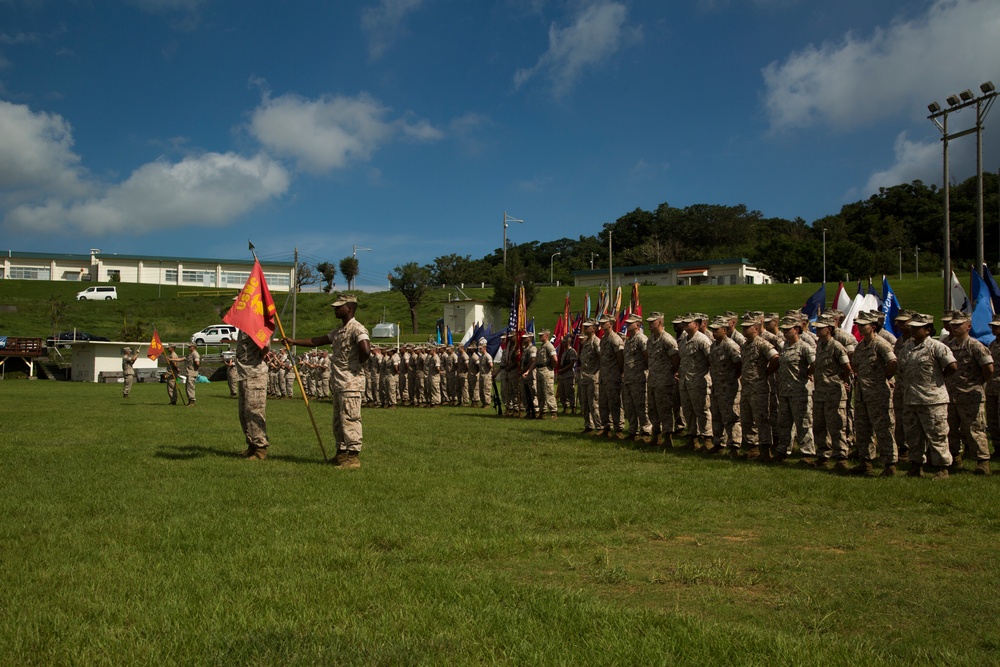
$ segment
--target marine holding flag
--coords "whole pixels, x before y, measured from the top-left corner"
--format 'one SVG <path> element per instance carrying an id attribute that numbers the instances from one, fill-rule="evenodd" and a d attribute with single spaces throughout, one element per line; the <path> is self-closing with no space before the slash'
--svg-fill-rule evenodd
<path id="1" fill-rule="evenodd" d="M 238 410 L 247 448 L 239 455 L 248 460 L 262 460 L 266 458 L 269 445 L 266 430 L 266 405 L 269 364 L 276 363 L 268 345 L 275 329 L 275 307 L 269 291 L 259 262 L 256 261 L 245 286 L 235 298 L 233 305 L 223 320 L 239 329 L 235 353 L 238 389 Z"/>

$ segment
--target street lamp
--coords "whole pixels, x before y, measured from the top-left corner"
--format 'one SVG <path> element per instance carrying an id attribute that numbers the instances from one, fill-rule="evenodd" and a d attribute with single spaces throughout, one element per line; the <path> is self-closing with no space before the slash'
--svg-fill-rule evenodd
<path id="1" fill-rule="evenodd" d="M 553 274 L 554 258 L 561 255 L 561 252 L 557 252 L 551 255 L 550 262 L 550 285 L 554 283 Z"/>
<path id="2" fill-rule="evenodd" d="M 353 258 L 356 260 L 358 250 L 368 251 L 372 251 L 372 248 L 360 247 L 355 244 L 353 246 Z M 354 279 L 352 278 L 349 282 L 348 289 L 354 289 Z"/>
<path id="3" fill-rule="evenodd" d="M 594 268 L 594 257 L 600 257 L 599 253 L 590 252 L 590 269 L 593 270 Z"/>
<path id="4" fill-rule="evenodd" d="M 823 227 L 823 285 L 825 285 L 827 281 L 826 276 L 826 233 L 827 229 Z"/>
<path id="5" fill-rule="evenodd" d="M 901 282 L 902 278 L 902 247 L 898 245 L 897 249 L 899 253 L 899 279 Z"/>
<path id="6" fill-rule="evenodd" d="M 919 246 L 915 246 L 915 277 L 919 279 Z M 949 293 L 950 295 L 950 288 Z"/>
<path id="7" fill-rule="evenodd" d="M 506 232 L 509 222 L 523 223 L 525 221 L 513 217 L 504 212 L 503 217 L 503 262 L 504 268 L 506 271 L 507 257 L 507 237 Z"/>
<path id="8" fill-rule="evenodd" d="M 992 82 L 987 81 L 979 86 L 983 94 L 977 97 L 971 90 L 966 90 L 957 95 L 951 95 L 945 99 L 950 108 L 944 110 L 936 101 L 927 106 L 930 113 L 928 117 L 942 133 L 943 148 L 944 206 L 944 227 L 943 231 L 944 249 L 944 305 L 946 310 L 952 308 L 951 297 L 950 216 L 950 189 L 948 151 L 949 140 L 958 138 L 973 133 L 977 134 L 977 196 L 978 200 L 977 213 L 977 271 L 982 275 L 984 255 L 983 230 L 983 207 L 982 136 L 983 122 L 998 95 Z M 948 130 L 948 114 L 972 106 L 976 106 L 976 122 L 973 128 L 950 134 Z"/>

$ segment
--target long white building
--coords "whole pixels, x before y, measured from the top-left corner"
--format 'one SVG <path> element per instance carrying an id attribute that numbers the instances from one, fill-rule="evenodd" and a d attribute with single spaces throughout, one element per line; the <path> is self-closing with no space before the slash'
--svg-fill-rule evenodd
<path id="1" fill-rule="evenodd" d="M 679 262 L 650 265 L 613 267 L 613 279 L 616 284 L 629 284 L 636 282 L 662 286 L 768 284 L 774 282 L 770 276 L 756 268 L 746 258 L 730 258 L 726 259 Z M 575 286 L 596 286 L 609 284 L 609 269 L 573 271 Z"/>
<path id="2" fill-rule="evenodd" d="M 208 287 L 241 289 L 245 283 L 253 266 L 252 259 L 242 260 L 115 254 L 93 250 L 89 254 L 56 254 L 7 250 L 3 255 L 0 265 L 0 279 L 44 280 L 48 281 L 137 283 L 199 287 Z M 265 262 L 261 261 L 268 287 L 273 291 L 288 291 L 294 280 L 294 262 Z"/>

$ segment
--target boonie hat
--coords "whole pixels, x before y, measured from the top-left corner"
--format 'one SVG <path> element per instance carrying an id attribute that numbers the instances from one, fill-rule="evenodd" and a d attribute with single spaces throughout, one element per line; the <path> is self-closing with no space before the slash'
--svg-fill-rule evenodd
<path id="1" fill-rule="evenodd" d="M 337 299 L 330 306 L 335 308 L 344 305 L 348 303 L 357 303 L 357 299 L 355 295 L 343 293 L 344 294 L 338 294 Z"/>

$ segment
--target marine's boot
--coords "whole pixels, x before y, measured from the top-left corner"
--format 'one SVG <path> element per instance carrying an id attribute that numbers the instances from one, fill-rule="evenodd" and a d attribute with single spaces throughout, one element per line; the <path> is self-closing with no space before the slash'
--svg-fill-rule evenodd
<path id="1" fill-rule="evenodd" d="M 649 438 L 648 443 L 649 444 L 654 447 L 659 445 L 659 433 L 652 433 Z"/>
<path id="2" fill-rule="evenodd" d="M 948 466 L 938 466 L 937 471 L 934 476 L 932 480 L 937 481 L 946 479 L 949 477 Z"/>
<path id="3" fill-rule="evenodd" d="M 979 475 L 991 475 L 989 460 L 979 460 L 974 471 L 974 474 Z"/>
<path id="4" fill-rule="evenodd" d="M 873 468 L 871 460 L 863 460 L 849 470 L 850 474 L 860 476 L 873 476 Z"/>
<path id="5" fill-rule="evenodd" d="M 922 476 L 922 464 L 920 463 L 911 462 L 910 467 L 906 475 L 909 477 L 916 477 L 918 478 Z"/>
<path id="6" fill-rule="evenodd" d="M 347 451 L 345 460 L 340 465 L 341 468 L 346 469 L 359 469 L 361 466 L 359 455 L 359 453 L 355 451 Z"/>
<path id="7" fill-rule="evenodd" d="M 267 458 L 267 447 L 257 447 L 253 452 L 253 453 L 247 456 L 247 460 L 263 460 Z"/>
<path id="8" fill-rule="evenodd" d="M 895 476 L 896 472 L 896 466 L 892 463 L 887 463 L 884 467 L 880 477 L 891 477 Z"/>

